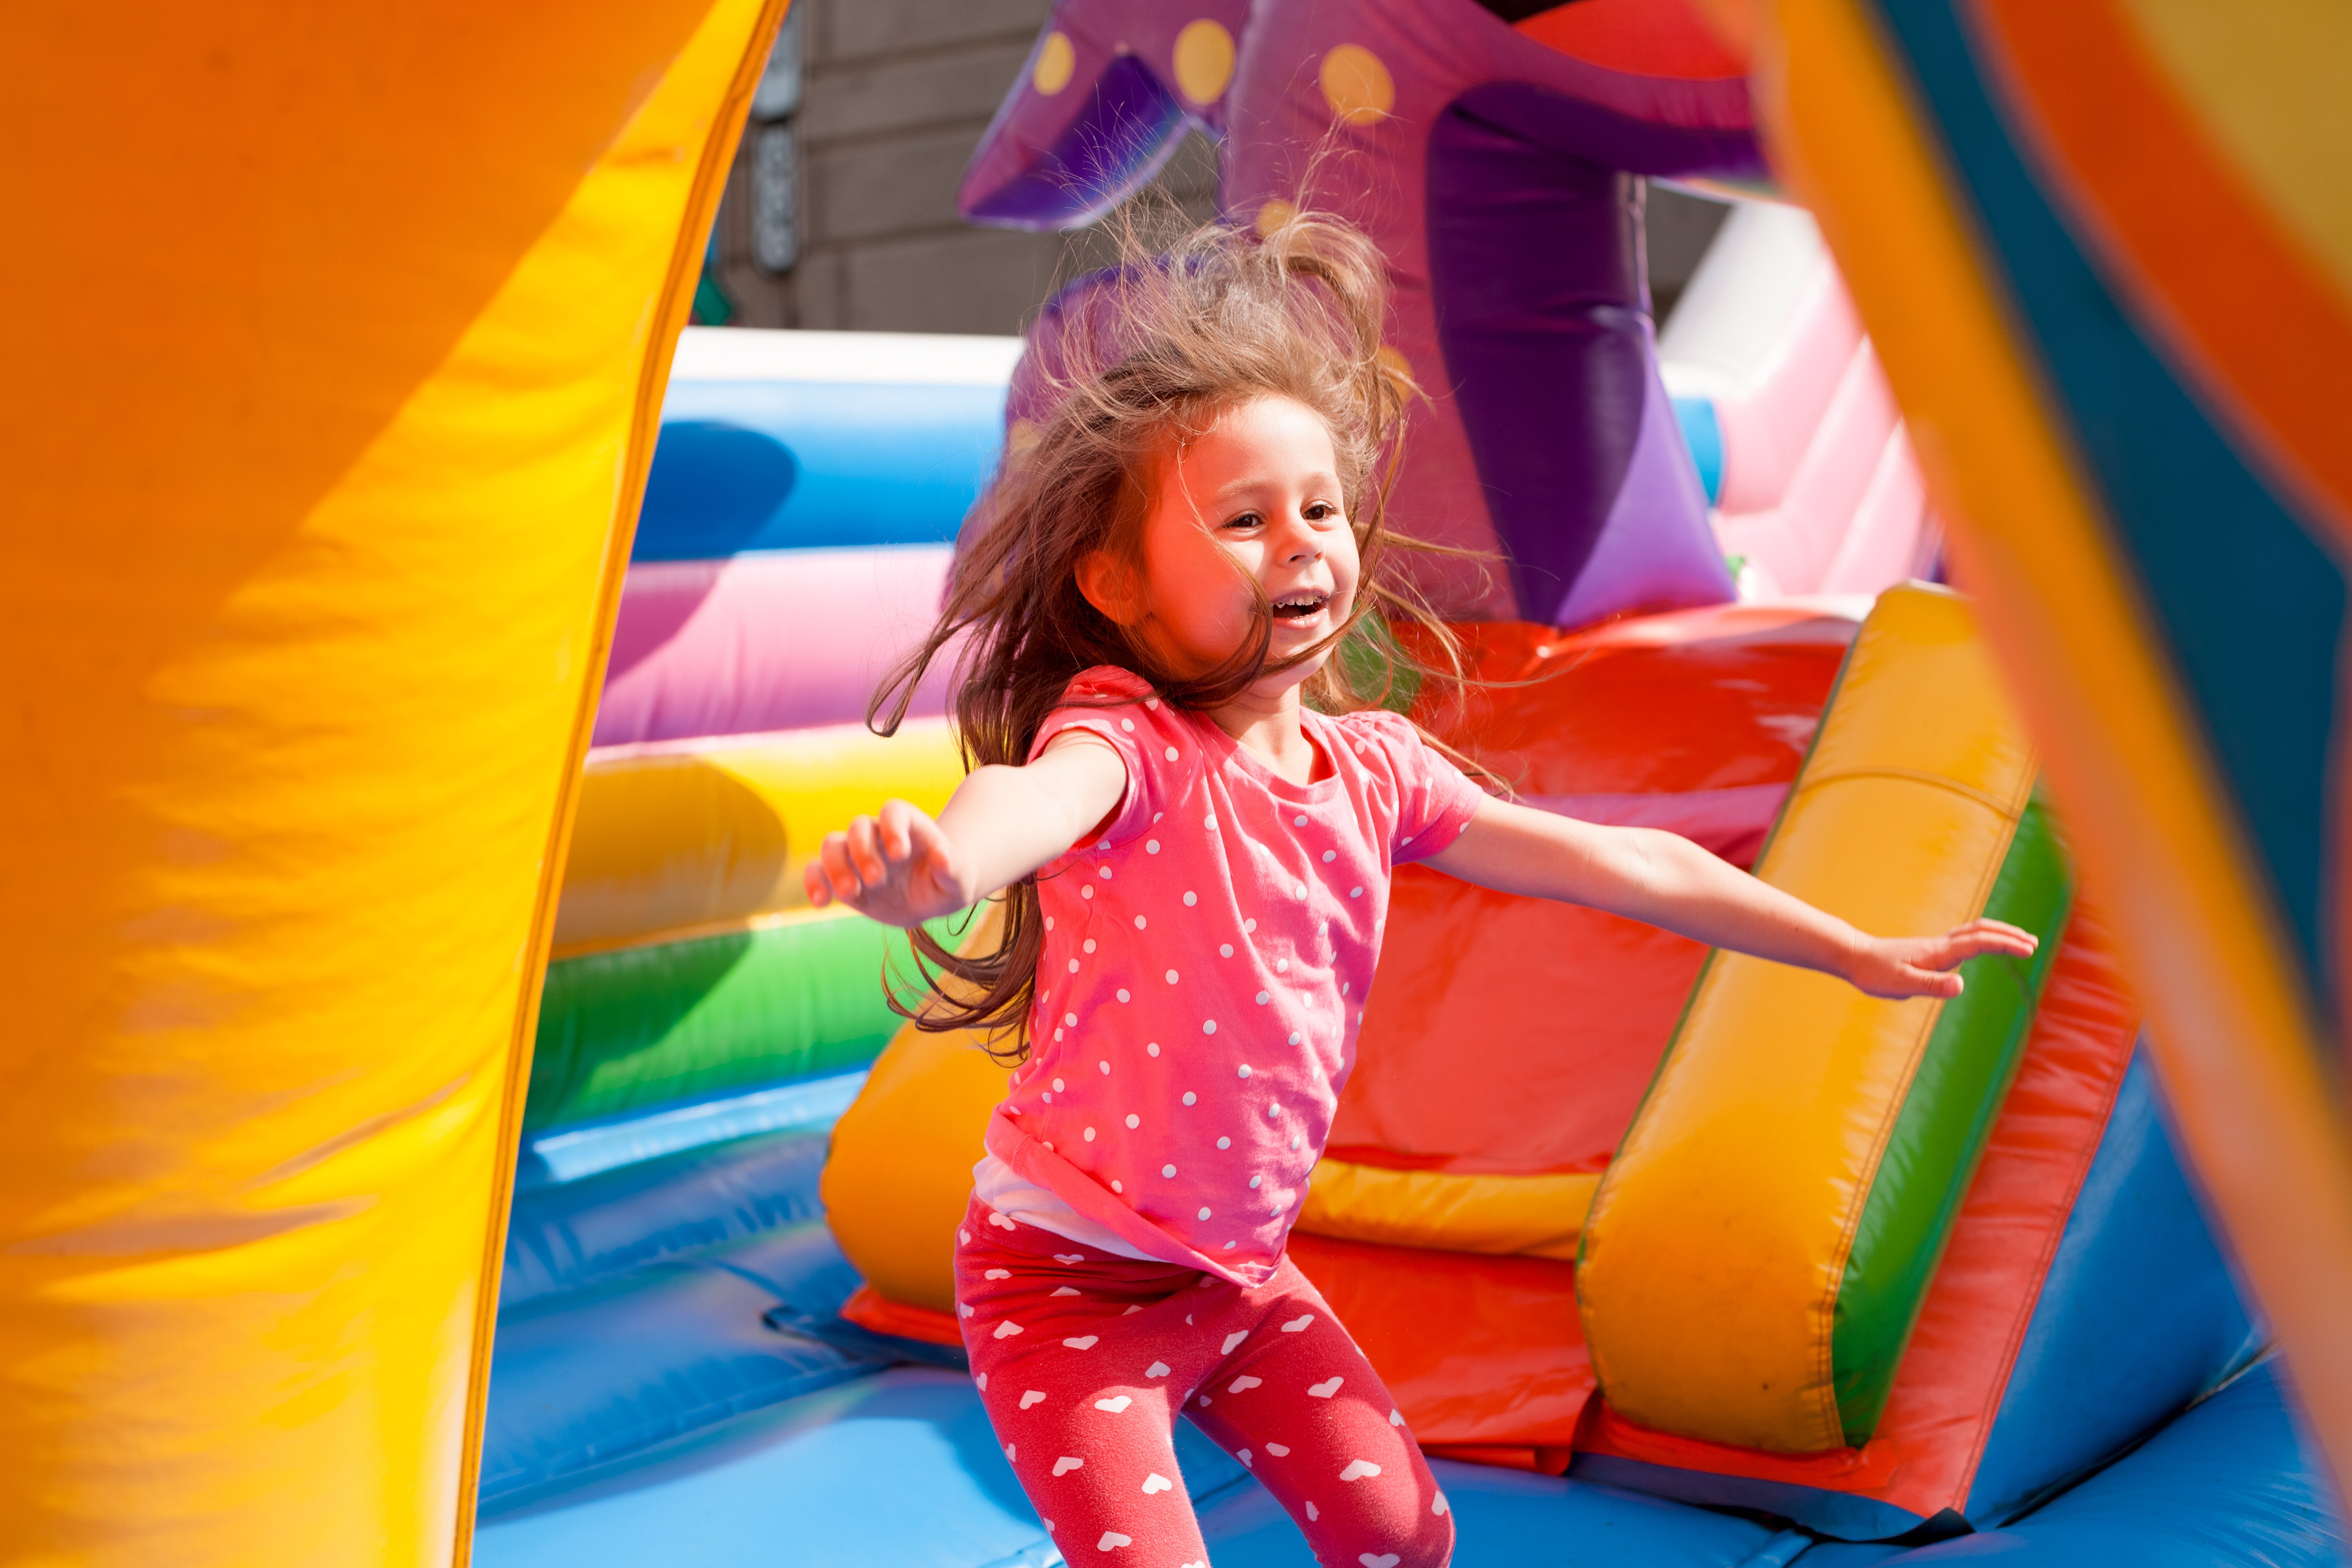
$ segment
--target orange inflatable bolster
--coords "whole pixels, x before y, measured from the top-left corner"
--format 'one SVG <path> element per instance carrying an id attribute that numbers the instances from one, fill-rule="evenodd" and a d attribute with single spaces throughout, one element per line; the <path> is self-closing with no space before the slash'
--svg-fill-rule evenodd
<path id="1" fill-rule="evenodd" d="M 909 1020 L 877 1058 L 859 1096 L 835 1125 L 819 1190 L 829 1226 L 845 1256 L 878 1296 L 887 1302 L 953 1314 L 953 1235 L 971 1192 L 971 1169 L 983 1153 L 982 1135 L 990 1113 L 1004 1092 L 1008 1069 L 987 1056 L 982 1031 L 923 1032 Z M 961 947 L 966 952 L 986 951 L 999 940 L 1002 906 L 991 904 Z"/>

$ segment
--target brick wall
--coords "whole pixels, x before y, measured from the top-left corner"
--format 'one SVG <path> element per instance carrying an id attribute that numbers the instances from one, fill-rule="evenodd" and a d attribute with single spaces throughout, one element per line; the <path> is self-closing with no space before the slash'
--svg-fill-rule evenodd
<path id="1" fill-rule="evenodd" d="M 752 229 L 752 169 L 762 124 L 756 120 L 730 174 L 716 231 L 719 279 L 739 326 L 1013 334 L 1062 280 L 1113 258 L 1103 234 L 1030 234 L 968 226 L 954 211 L 954 195 L 965 164 L 1010 84 L 1017 79 L 1049 8 L 1049 0 L 794 0 L 802 91 L 787 121 L 794 170 L 792 200 L 798 252 L 789 271 L 777 277 L 757 264 Z M 1717 204 L 1656 188 L 1651 192 L 1650 254 L 1654 296 L 1663 320 L 1722 217 Z M 1155 183 L 1178 212 L 1204 219 L 1214 212 L 1215 153 L 1196 133 Z"/>
<path id="2" fill-rule="evenodd" d="M 1010 84 L 1018 77 L 1049 7 L 1047 0 L 795 0 L 803 57 L 803 100 L 790 121 L 798 156 L 799 258 L 785 277 L 768 276 L 752 258 L 749 192 L 755 140 L 748 135 L 730 181 L 718 227 L 721 280 L 740 325 L 1012 334 L 1055 286 L 1107 255 L 1100 237 L 973 228 L 956 215 L 953 196 L 967 161 Z M 1206 142 L 1192 137 L 1157 183 L 1184 210 L 1202 218 L 1213 212 L 1214 157 Z"/>

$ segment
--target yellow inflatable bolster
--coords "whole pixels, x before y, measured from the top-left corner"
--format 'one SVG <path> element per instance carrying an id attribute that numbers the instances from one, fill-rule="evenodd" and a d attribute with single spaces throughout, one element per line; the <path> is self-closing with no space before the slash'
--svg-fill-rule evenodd
<path id="1" fill-rule="evenodd" d="M 912 721 L 887 740 L 856 724 L 759 736 L 714 738 L 689 748 L 628 752 L 591 759 L 583 776 L 578 816 L 555 928 L 553 956 L 560 958 L 689 934 L 805 904 L 802 867 L 826 834 L 893 795 L 936 814 L 964 773 L 952 731 L 946 720 Z"/>
<path id="2" fill-rule="evenodd" d="M 1574 1261 L 1585 1218 L 1601 1177 L 1596 1173 L 1517 1176 L 1397 1170 L 1328 1159 L 1317 1164 L 1297 1228 L 1308 1234 L 1387 1245 L 1497 1255 L 1520 1255 Z"/>
<path id="3" fill-rule="evenodd" d="M 1589 1215 L 1579 1280 L 1580 1308 L 1601 1389 L 1613 1408 L 1643 1426 L 1726 1444 L 1801 1455 L 1844 1446 L 1831 1353 L 1840 1289 L 1862 1209 L 1942 1003 L 1875 1000 L 1829 976 L 1718 952 L 1703 973 L 1674 1043 Z M 1937 932 L 1976 916 L 1984 905 L 2034 784 L 2035 757 L 1958 597 L 1916 584 L 1885 594 L 1855 640 L 1821 731 L 1757 875 L 1875 933 Z"/>

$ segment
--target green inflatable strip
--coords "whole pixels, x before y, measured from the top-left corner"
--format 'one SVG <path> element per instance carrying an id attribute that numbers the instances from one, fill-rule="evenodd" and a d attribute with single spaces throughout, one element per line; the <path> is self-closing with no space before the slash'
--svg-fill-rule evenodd
<path id="1" fill-rule="evenodd" d="M 636 947 L 557 961 L 548 967 L 524 1121 L 525 1133 L 705 1100 L 794 1079 L 845 1071 L 871 1062 L 903 1022 L 884 997 L 885 969 L 904 980 L 914 973 L 904 933 L 862 917 L 847 916 Z M 927 929 L 950 944 L 963 931 L 963 916 L 950 916 Z"/>
<path id="2" fill-rule="evenodd" d="M 1845 1439 L 1853 1447 L 1868 1441 L 1881 1417 L 1927 1291 L 2020 1059 L 2072 903 L 2072 875 L 2046 811 L 2037 798 L 2023 815 L 1982 913 L 2035 932 L 2042 945 L 2029 961 L 1986 955 L 1963 965 L 1966 990 L 1939 1015 L 1873 1181 L 1835 1302 L 1832 1372 Z"/>

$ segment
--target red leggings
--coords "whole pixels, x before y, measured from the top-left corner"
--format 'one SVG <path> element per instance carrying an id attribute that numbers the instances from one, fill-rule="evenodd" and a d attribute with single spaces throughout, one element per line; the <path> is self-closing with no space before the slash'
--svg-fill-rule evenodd
<path id="1" fill-rule="evenodd" d="M 1110 1568 L 1206 1568 L 1207 1552 L 1173 1455 L 1173 1420 L 1180 1410 L 1258 1478 L 1300 1526 L 1320 1563 L 1333 1568 L 1444 1568 L 1454 1533 L 1447 1504 L 1378 1375 L 1313 1287 L 1286 1258 L 1268 1283 L 1249 1290 L 1191 1269 L 1108 1256 L 1034 1226 L 1021 1226 L 973 1202 L 959 1232 L 957 1292 L 964 1340 L 992 1426 L 1047 1532 L 1073 1565 L 1099 1562 Z"/>

